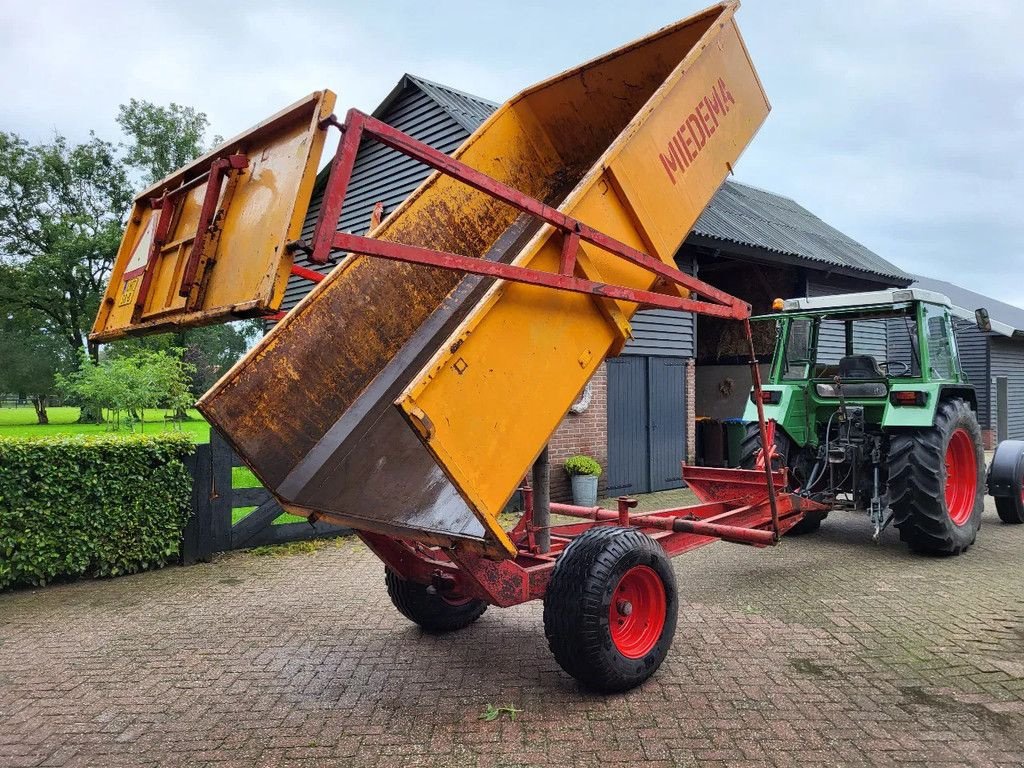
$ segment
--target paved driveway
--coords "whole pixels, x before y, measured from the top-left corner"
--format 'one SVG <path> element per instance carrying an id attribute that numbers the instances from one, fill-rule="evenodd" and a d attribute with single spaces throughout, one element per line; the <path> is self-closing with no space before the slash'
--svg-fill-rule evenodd
<path id="1" fill-rule="evenodd" d="M 765 552 L 719 543 L 675 560 L 683 600 L 675 645 L 660 673 L 639 690 L 607 698 L 584 693 L 559 670 L 545 647 L 539 603 L 487 612 L 478 623 L 456 635 L 426 636 L 394 612 L 385 593 L 380 563 L 354 541 L 290 556 L 231 555 L 213 564 L 0 595 L 0 766 L 275 766 L 489 766 L 638 764 L 667 765 L 1024 765 L 1024 528 L 1004 527 L 990 510 L 976 546 L 960 559 L 944 560 L 910 556 L 891 534 L 880 547 L 871 543 L 862 517 L 831 517 L 819 533 Z M 478 719 L 488 703 L 523 709 L 517 721 Z"/>

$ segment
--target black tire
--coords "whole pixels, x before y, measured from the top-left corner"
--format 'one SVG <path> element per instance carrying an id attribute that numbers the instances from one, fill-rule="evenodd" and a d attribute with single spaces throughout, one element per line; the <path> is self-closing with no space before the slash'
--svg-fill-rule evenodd
<path id="1" fill-rule="evenodd" d="M 659 544 L 635 528 L 602 527 L 591 529 L 574 539 L 557 560 L 544 597 L 544 624 L 549 646 L 560 666 L 584 686 L 604 692 L 624 691 L 638 686 L 650 677 L 664 661 L 675 633 L 678 609 L 678 598 L 674 573 L 668 558 Z M 616 627 L 612 626 L 613 604 L 616 609 Z M 641 584 L 653 592 L 628 587 Z M 623 600 L 622 595 L 632 595 L 633 601 Z M 653 599 L 640 601 L 643 595 L 652 595 Z"/>
<path id="2" fill-rule="evenodd" d="M 989 494 L 993 496 L 998 514 L 1003 523 L 1016 525 L 1024 523 L 1024 441 L 1007 440 L 1000 442 L 995 451 L 989 470 L 988 480 Z"/>
<path id="3" fill-rule="evenodd" d="M 761 436 L 758 422 L 747 422 L 746 431 L 741 445 L 740 460 L 739 468 L 748 469 L 754 469 L 761 447 Z M 801 521 L 788 530 L 784 535 L 788 537 L 794 537 L 808 534 L 819 530 L 822 522 L 828 515 L 827 511 L 812 511 L 805 514 Z M 781 427 L 775 426 L 775 442 L 777 458 L 773 460 L 773 471 L 790 465 L 791 440 Z M 789 475 L 793 478 L 792 467 Z"/>
<path id="4" fill-rule="evenodd" d="M 451 601 L 442 597 L 440 593 L 431 593 L 426 585 L 405 580 L 392 570 L 385 567 L 385 581 L 390 598 L 400 613 L 429 632 L 439 633 L 462 629 L 477 620 L 486 611 L 487 603 L 477 599 L 470 599 L 459 601 Z"/>
<path id="5" fill-rule="evenodd" d="M 983 512 L 985 467 L 981 431 L 975 415 L 966 402 L 959 398 L 940 402 L 937 408 L 933 427 L 895 431 L 890 436 L 888 463 L 889 470 L 888 489 L 894 524 L 900 532 L 901 539 L 917 552 L 936 555 L 957 555 L 967 550 L 975 540 Z M 947 486 L 958 479 L 947 477 L 947 453 L 954 438 L 966 450 L 973 448 L 975 487 L 971 495 L 968 482 L 962 483 L 963 492 L 951 511 L 946 498 Z M 953 464 L 962 466 L 961 472 L 969 472 L 969 452 L 966 460 Z"/>
<path id="6" fill-rule="evenodd" d="M 1024 500 L 1019 492 L 1016 496 L 1008 497 L 995 497 L 995 504 L 998 515 L 1001 521 L 1006 524 L 1024 524 Z"/>

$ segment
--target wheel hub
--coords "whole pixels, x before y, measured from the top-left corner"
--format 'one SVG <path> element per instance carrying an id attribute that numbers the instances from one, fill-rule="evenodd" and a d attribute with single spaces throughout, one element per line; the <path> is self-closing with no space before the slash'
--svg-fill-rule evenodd
<path id="1" fill-rule="evenodd" d="M 624 573 L 615 589 L 609 609 L 609 622 L 611 638 L 616 648 L 623 656 L 633 659 L 643 658 L 655 648 L 662 634 L 666 622 L 667 600 L 664 585 L 656 571 L 647 566 L 635 566 Z"/>
<path id="2" fill-rule="evenodd" d="M 969 433 L 964 428 L 958 428 L 952 435 L 946 449 L 945 461 L 946 471 L 945 500 L 949 516 L 955 525 L 962 526 L 969 520 L 973 512 L 977 489 L 977 467 L 974 444 Z"/>

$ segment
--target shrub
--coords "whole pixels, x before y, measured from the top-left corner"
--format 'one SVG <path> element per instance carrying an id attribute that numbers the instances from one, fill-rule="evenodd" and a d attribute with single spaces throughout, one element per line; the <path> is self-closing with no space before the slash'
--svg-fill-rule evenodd
<path id="1" fill-rule="evenodd" d="M 24 439 L 0 438 L 0 589 L 18 585 L 40 585 L 59 577 L 119 575 L 162 566 L 178 555 L 182 530 L 190 514 L 192 479 L 183 459 L 195 449 L 187 436 L 172 434 L 157 437 L 67 436 Z"/>
<path id="2" fill-rule="evenodd" d="M 602 469 L 599 463 L 594 459 L 588 456 L 582 455 L 578 455 L 567 458 L 564 465 L 565 469 L 570 476 L 577 475 L 589 475 L 600 476 Z"/>

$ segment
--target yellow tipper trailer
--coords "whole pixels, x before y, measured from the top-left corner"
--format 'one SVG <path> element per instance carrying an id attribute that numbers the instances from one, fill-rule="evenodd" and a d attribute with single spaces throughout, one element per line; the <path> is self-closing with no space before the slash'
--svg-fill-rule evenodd
<path id="1" fill-rule="evenodd" d="M 349 256 L 200 401 L 199 408 L 292 512 L 325 514 L 359 528 L 442 541 L 460 540 L 495 555 L 516 551 L 496 518 L 580 390 L 607 355 L 622 348 L 636 304 L 365 256 Z M 735 5 L 727 2 L 530 88 L 501 106 L 453 156 L 463 163 L 667 264 L 770 109 L 733 19 Z M 447 174 L 434 174 L 371 234 L 373 238 L 558 272 L 563 237 L 550 226 L 538 226 L 513 207 Z M 577 272 L 595 281 L 649 289 L 658 276 L 586 242 L 579 249 Z"/>
<path id="2" fill-rule="evenodd" d="M 718 540 L 771 546 L 818 503 L 777 489 L 786 486 L 786 470 L 773 471 L 769 460 L 753 471 L 682 467 L 684 478 L 704 502 L 685 508 L 633 514 L 634 500 L 619 498 L 617 511 L 542 502 L 534 515 L 534 490 L 524 487 L 524 513 L 512 530 L 503 530 L 498 517 L 581 389 L 606 357 L 620 353 L 636 309 L 649 306 L 695 312 L 745 322 L 762 444 L 770 445 L 746 303 L 676 269 L 674 255 L 770 109 L 734 21 L 737 2 L 724 2 L 521 92 L 502 106 L 450 157 L 355 109 L 341 121 L 330 113 L 331 93 L 323 91 L 291 108 L 279 134 L 261 125 L 140 196 L 93 337 L 101 339 L 241 315 L 273 316 L 288 272 L 318 282 L 314 289 L 200 400 L 198 407 L 289 512 L 350 525 L 384 563 L 387 588 L 398 610 L 430 631 L 461 629 L 491 606 L 508 606 L 543 597 L 546 637 L 560 665 L 587 685 L 617 691 L 639 685 L 662 664 L 674 634 L 678 601 L 670 557 Z M 374 141 L 435 168 L 434 174 L 367 236 L 336 231 L 359 145 Z M 323 133 L 333 127 L 341 132 L 310 243 L 297 238 Z M 327 277 L 292 263 L 299 251 L 318 264 L 338 261 Z M 547 511 L 578 518 L 579 522 L 549 526 Z M 247 261 L 259 280 L 233 278 Z M 280 180 L 255 158 L 283 164 Z M 151 243 L 144 238 L 157 211 Z"/>

